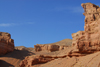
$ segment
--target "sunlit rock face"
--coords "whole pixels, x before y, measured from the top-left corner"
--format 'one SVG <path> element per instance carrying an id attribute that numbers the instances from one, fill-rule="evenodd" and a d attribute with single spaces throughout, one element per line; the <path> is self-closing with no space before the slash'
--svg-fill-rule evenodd
<path id="1" fill-rule="evenodd" d="M 59 50 L 60 46 L 56 45 L 42 45 L 36 44 L 38 45 L 34 45 L 35 51 L 39 51 L 48 50 L 50 52 Z"/>
<path id="2" fill-rule="evenodd" d="M 35 51 L 39 52 L 37 51 L 42 51 L 46 50 L 50 52 L 57 51 L 65 49 L 70 46 L 71 46 L 72 42 L 72 40 L 70 39 L 65 39 L 54 43 L 46 44 L 40 44 L 34 45 L 34 46 Z"/>
<path id="3" fill-rule="evenodd" d="M 85 22 L 84 31 L 80 31 L 76 33 L 74 33 L 72 34 L 73 40 L 72 44 L 74 47 L 75 45 L 77 49 L 78 48 L 80 52 L 91 52 L 95 51 L 100 50 L 100 7 L 95 5 L 91 3 L 82 3 L 81 5 L 84 9 L 84 13 L 83 14 L 85 17 Z"/>
<path id="4" fill-rule="evenodd" d="M 8 33 L 4 32 L 0 32 L 0 55 L 3 55 L 14 50 L 14 41 L 15 40 L 11 39 L 11 35 Z"/>

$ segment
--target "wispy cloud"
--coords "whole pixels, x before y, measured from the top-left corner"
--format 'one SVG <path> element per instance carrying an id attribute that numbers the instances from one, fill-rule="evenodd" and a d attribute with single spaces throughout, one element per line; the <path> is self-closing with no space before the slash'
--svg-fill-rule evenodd
<path id="1" fill-rule="evenodd" d="M 81 7 L 73 7 L 69 9 L 71 12 L 79 13 L 83 13 L 84 11 L 85 10 Z"/>
<path id="2" fill-rule="evenodd" d="M 0 27 L 6 27 L 16 25 L 13 23 L 2 23 L 1 22 Z"/>
<path id="3" fill-rule="evenodd" d="M 24 25 L 31 24 L 35 24 L 32 22 L 28 22 L 26 23 L 0 23 L 0 27 L 6 27 L 13 26 Z"/>
<path id="4" fill-rule="evenodd" d="M 78 13 L 83 13 L 84 11 L 82 7 L 80 6 L 81 7 L 75 6 L 73 7 L 57 7 L 53 9 L 50 10 L 53 11 L 64 11 L 69 12 L 67 11 L 71 12 Z"/>

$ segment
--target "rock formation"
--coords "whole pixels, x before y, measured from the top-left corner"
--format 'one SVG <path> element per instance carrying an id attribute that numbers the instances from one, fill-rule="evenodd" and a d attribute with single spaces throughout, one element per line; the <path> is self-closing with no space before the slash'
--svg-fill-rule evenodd
<path id="1" fill-rule="evenodd" d="M 100 67 L 100 36 L 100 7 L 97 6 L 91 3 L 85 3 L 81 4 L 84 9 L 84 11 L 83 15 L 85 15 L 85 22 L 84 31 L 80 31 L 72 34 L 73 40 L 74 41 L 69 40 L 65 40 L 67 39 L 55 43 L 47 44 L 38 44 L 34 46 L 35 51 L 33 51 L 33 48 L 27 48 L 23 46 L 16 47 L 14 51 L 13 51 L 14 47 L 14 45 L 13 41 L 10 37 L 10 34 L 6 33 L 0 33 L 0 54 L 4 54 L 11 51 L 9 51 L 10 47 L 12 52 L 7 54 L 0 57 L 0 66 L 3 67 L 35 67 Z M 72 41 L 72 45 L 71 47 L 71 43 Z M 9 46 L 9 49 L 8 48 Z M 48 52 L 49 51 L 51 52 Z"/>
<path id="2" fill-rule="evenodd" d="M 38 55 L 35 56 L 34 54 L 33 56 L 29 56 L 24 59 L 20 64 L 19 66 L 22 67 L 28 67 L 32 66 L 36 64 L 43 63 L 45 63 L 49 61 L 54 60 L 54 58 L 50 56 L 45 56 L 41 55 L 37 56 Z"/>
<path id="3" fill-rule="evenodd" d="M 60 56 L 62 55 L 31 55 L 33 56 L 29 56 L 24 59 L 20 64 L 19 66 L 22 67 L 28 67 L 38 64 L 45 63 L 58 58 L 62 58 L 66 57 L 66 55 Z"/>
<path id="4" fill-rule="evenodd" d="M 88 53 L 100 50 L 100 7 L 95 5 L 91 3 L 84 3 L 80 5 L 84 8 L 84 13 L 83 14 L 85 17 L 85 22 L 84 31 L 80 31 L 76 33 L 74 33 L 72 34 L 73 40 L 72 45 L 76 47 L 79 51 L 80 52 L 84 53 L 88 52 L 86 53 L 90 52 Z"/>
<path id="5" fill-rule="evenodd" d="M 57 65 L 57 67 L 81 67 L 79 66 L 84 67 L 94 67 L 92 66 L 96 67 L 94 66 L 98 67 L 97 66 L 99 67 L 100 65 L 100 63 L 99 62 L 95 63 L 94 64 L 93 60 L 97 60 L 99 59 L 93 57 L 99 57 L 100 53 L 100 52 L 96 53 L 94 53 L 92 52 L 99 51 L 100 49 L 100 7 L 97 6 L 91 3 L 84 3 L 80 5 L 84 8 L 84 12 L 83 15 L 85 15 L 85 24 L 84 29 L 85 29 L 84 31 L 80 31 L 76 33 L 73 33 L 72 36 L 73 37 L 72 46 L 69 50 L 64 51 L 65 53 L 62 52 L 62 53 L 61 57 L 64 58 L 64 59 L 56 60 L 53 59 L 56 59 L 54 57 L 50 56 L 48 57 L 47 55 L 47 57 L 43 55 L 42 56 L 38 56 L 31 58 L 29 58 L 29 57 L 22 61 L 20 65 L 20 67 L 25 67 L 23 66 L 28 67 L 28 66 L 31 67 L 33 65 L 41 63 L 45 63 L 47 63 L 45 64 L 38 67 L 47 67 L 47 65 L 51 65 L 48 67 L 55 67 Z M 47 49 L 45 50 L 54 51 L 59 50 L 60 46 L 58 45 L 52 44 L 54 45 L 36 45 L 35 48 L 36 51 L 41 51 Z M 92 54 L 88 55 L 89 53 L 93 53 L 93 56 Z M 53 64 L 54 62 L 55 61 L 57 63 L 55 64 Z M 56 58 L 61 58 L 57 56 L 56 56 Z M 45 62 L 49 62 L 48 61 L 52 61 L 48 63 Z M 61 64 L 61 66 L 59 62 L 63 63 Z M 64 60 L 63 62 L 60 60 Z M 54 61 L 53 61 L 50 60 L 55 60 Z M 64 62 L 66 60 L 65 64 Z M 93 66 L 91 65 L 92 63 L 93 65 Z M 65 54 L 66 52 L 66 56 Z M 85 60 L 85 64 L 84 62 Z M 54 49 L 56 50 L 53 50 Z M 80 57 L 81 56 L 83 57 Z"/>
<path id="6" fill-rule="evenodd" d="M 11 39 L 11 35 L 8 33 L 4 32 L 0 32 L 0 55 L 3 55 L 14 50 L 14 41 L 15 40 Z"/>
<path id="7" fill-rule="evenodd" d="M 51 44 L 53 45 L 42 45 L 36 44 L 38 45 L 34 45 L 35 49 L 35 51 L 39 51 L 48 50 L 50 52 L 59 50 L 59 47 L 61 46 L 55 45 Z"/>
<path id="8" fill-rule="evenodd" d="M 68 58 L 68 57 L 56 59 L 49 62 L 41 65 L 37 67 L 100 67 L 100 57 L 99 59 L 100 55 L 100 52 L 97 52 L 95 53 L 84 56 L 80 57 L 76 57 Z"/>
<path id="9" fill-rule="evenodd" d="M 72 40 L 70 39 L 65 39 L 63 40 L 55 43 L 47 44 L 40 44 L 34 45 L 34 47 L 35 51 L 39 51 L 48 50 L 49 52 L 61 50 L 67 48 L 69 46 L 71 46 L 72 42 Z"/>

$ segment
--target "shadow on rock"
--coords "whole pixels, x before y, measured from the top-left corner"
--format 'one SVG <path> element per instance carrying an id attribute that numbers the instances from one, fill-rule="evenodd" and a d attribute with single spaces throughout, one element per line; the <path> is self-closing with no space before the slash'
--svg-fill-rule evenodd
<path id="1" fill-rule="evenodd" d="M 9 57 L 18 59 L 23 60 L 26 56 L 35 55 L 35 54 L 27 50 L 17 50 L 15 49 L 14 51 L 1 56 L 0 57 Z"/>
<path id="2" fill-rule="evenodd" d="M 14 67 L 14 66 L 2 60 L 0 60 L 0 67 Z"/>

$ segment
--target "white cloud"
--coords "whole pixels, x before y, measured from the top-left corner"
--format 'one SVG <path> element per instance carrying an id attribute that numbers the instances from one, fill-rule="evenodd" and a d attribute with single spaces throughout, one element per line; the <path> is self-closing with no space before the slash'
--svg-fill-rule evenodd
<path id="1" fill-rule="evenodd" d="M 83 13 L 84 11 L 85 10 L 81 7 L 73 7 L 70 9 L 72 12 L 79 13 Z"/>
<path id="2" fill-rule="evenodd" d="M 33 24 L 35 23 L 32 22 L 29 22 L 25 23 L 2 23 L 1 22 L 0 27 L 6 27 L 13 26 L 22 25 Z"/>
<path id="3" fill-rule="evenodd" d="M 6 27 L 16 25 L 13 23 L 2 23 L 1 22 L 0 27 Z"/>
<path id="4" fill-rule="evenodd" d="M 66 12 L 68 11 L 76 13 L 83 13 L 84 11 L 82 7 L 81 6 L 79 7 L 75 6 L 73 7 L 57 7 L 51 10 L 52 11 L 65 11 L 63 12 L 67 11 Z"/>

